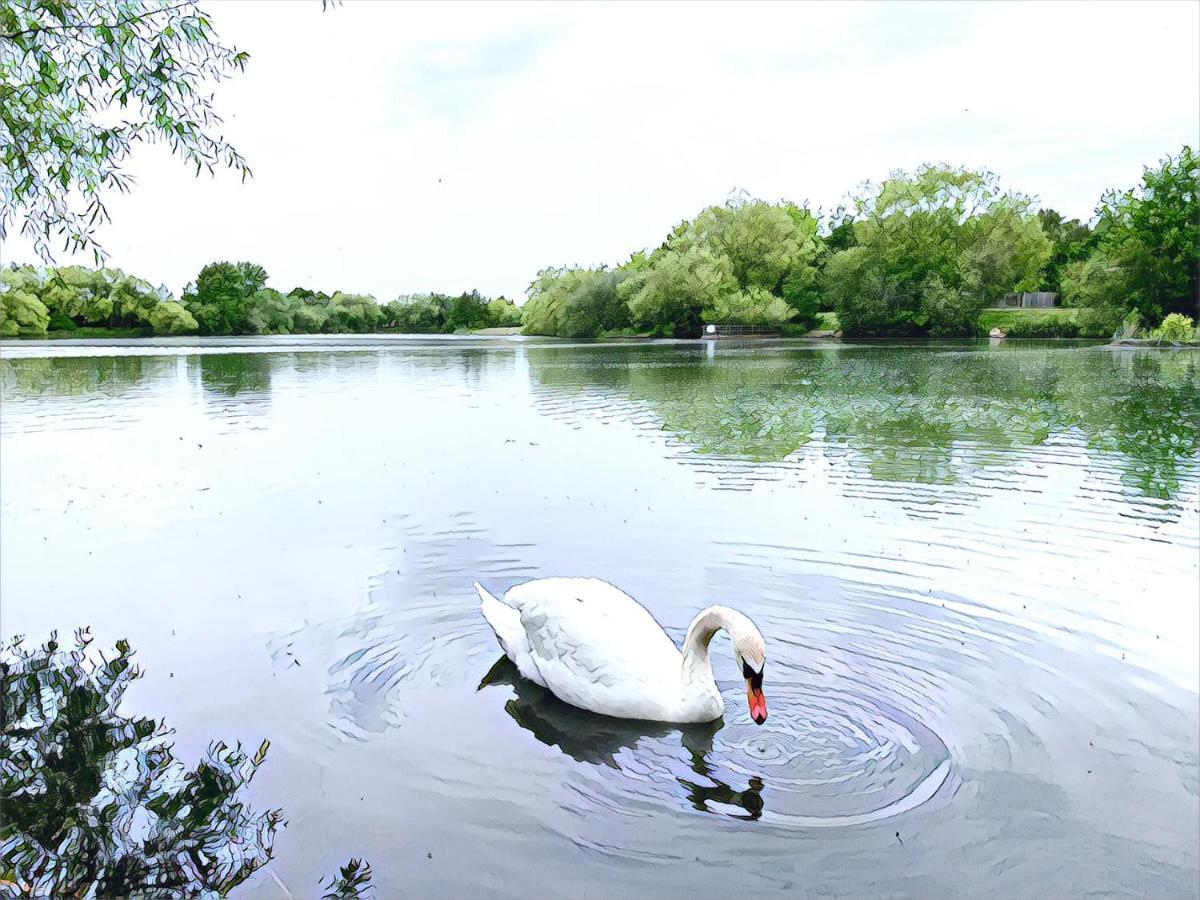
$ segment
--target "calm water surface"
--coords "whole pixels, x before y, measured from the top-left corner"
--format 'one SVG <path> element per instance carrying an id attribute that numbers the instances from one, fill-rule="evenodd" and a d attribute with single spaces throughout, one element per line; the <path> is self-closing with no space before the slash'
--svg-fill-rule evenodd
<path id="1" fill-rule="evenodd" d="M 1057 345 L 816 346 L 785 343 L 580 344 L 503 340 L 402 340 L 341 350 L 303 342 L 70 348 L 5 344 L 1 361 L 0 474 L 3 633 L 34 637 L 90 623 L 101 645 L 129 637 L 147 674 L 128 695 L 129 706 L 170 721 L 189 760 L 213 737 L 273 744 L 252 799 L 286 810 L 272 873 L 300 897 L 350 854 L 371 860 L 382 896 L 494 896 L 1029 895 L 1196 896 L 1200 848 L 1200 355 Z M 723 602 L 751 614 L 767 637 L 769 722 L 753 726 L 727 640 L 718 638 L 712 658 L 728 709 L 723 723 L 694 729 L 624 723 L 577 712 L 514 677 L 477 610 L 473 578 L 498 592 L 530 576 L 596 574 L 632 592 L 678 639 L 698 607 Z M 250 897 L 281 893 L 268 871 L 242 889 Z"/>

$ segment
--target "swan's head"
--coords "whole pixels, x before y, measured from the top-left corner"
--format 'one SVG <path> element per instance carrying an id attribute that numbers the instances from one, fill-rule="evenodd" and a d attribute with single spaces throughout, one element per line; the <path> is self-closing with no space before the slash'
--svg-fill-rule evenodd
<path id="1" fill-rule="evenodd" d="M 765 643 L 761 634 L 747 618 L 744 624 L 733 637 L 736 660 L 746 682 L 747 698 L 751 716 L 756 723 L 760 725 L 767 719 L 767 707 L 765 697 L 762 690 L 765 664 Z"/>

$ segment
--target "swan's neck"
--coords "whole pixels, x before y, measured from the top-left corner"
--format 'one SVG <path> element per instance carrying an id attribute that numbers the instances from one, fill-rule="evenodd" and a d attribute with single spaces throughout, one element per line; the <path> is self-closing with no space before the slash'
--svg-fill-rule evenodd
<path id="1" fill-rule="evenodd" d="M 727 620 L 720 607 L 710 607 L 698 613 L 689 626 L 682 649 L 682 674 L 685 687 L 695 687 L 716 689 L 708 652 L 709 644 L 718 630 L 727 627 Z"/>

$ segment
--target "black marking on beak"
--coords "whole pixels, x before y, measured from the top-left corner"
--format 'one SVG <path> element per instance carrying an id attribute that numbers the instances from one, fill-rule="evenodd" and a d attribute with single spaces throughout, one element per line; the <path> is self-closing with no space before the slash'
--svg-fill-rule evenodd
<path id="1" fill-rule="evenodd" d="M 751 688 L 758 691 L 762 691 L 763 677 L 765 669 L 765 662 L 762 670 L 755 672 L 747 662 L 743 661 L 743 673 L 744 677 L 749 683 Z"/>

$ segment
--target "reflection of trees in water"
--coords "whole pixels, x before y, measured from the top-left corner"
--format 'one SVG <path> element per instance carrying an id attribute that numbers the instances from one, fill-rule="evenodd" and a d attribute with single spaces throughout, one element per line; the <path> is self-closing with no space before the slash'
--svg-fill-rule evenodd
<path id="1" fill-rule="evenodd" d="M 955 484 L 981 467 L 1006 463 L 1016 450 L 1044 444 L 1049 437 L 1078 429 L 1092 452 L 1115 455 L 1124 486 L 1135 494 L 1167 500 L 1177 496 L 1188 471 L 1195 471 L 1200 440 L 1195 411 L 1200 407 L 1200 377 L 1195 353 L 1144 353 L 1132 359 L 1100 350 L 1036 348 L 987 352 L 930 348 L 845 348 L 837 351 L 769 350 L 760 355 L 734 353 L 707 360 L 701 350 L 642 346 L 586 349 L 531 346 L 526 353 L 536 381 L 559 392 L 598 387 L 617 392 L 653 410 L 665 429 L 701 453 L 759 461 L 778 461 L 806 445 L 820 431 L 828 444 L 846 443 L 877 480 Z"/>
<path id="2" fill-rule="evenodd" d="M 271 355 L 255 353 L 235 354 L 204 354 L 188 357 L 189 376 L 193 377 L 198 373 L 200 383 L 206 396 L 223 397 L 234 397 L 244 393 L 257 393 L 269 399 L 273 361 Z"/>
<path id="3" fill-rule="evenodd" d="M 173 369 L 175 360 L 158 357 L 116 356 L 112 357 L 73 357 L 0 360 L 0 397 L 7 401 L 36 397 L 65 397 L 90 395 L 119 396 L 137 387 L 145 380 L 152 382 Z"/>
<path id="4" fill-rule="evenodd" d="M 1200 355 L 1194 352 L 1124 351 L 1024 347 L 955 351 L 940 347 L 896 347 L 726 352 L 708 359 L 701 348 L 656 345 L 528 346 L 523 350 L 537 383 L 565 396 L 600 391 L 597 404 L 616 393 L 653 412 L 665 430 L 702 454 L 764 462 L 780 461 L 820 436 L 827 445 L 844 444 L 853 450 L 852 464 L 864 465 L 875 480 L 949 484 L 963 481 L 980 468 L 1008 463 L 1016 451 L 1043 444 L 1049 437 L 1077 431 L 1089 450 L 1120 470 L 1121 483 L 1133 495 L 1168 500 L 1179 497 L 1184 481 L 1196 472 L 1200 441 Z M 205 354 L 186 358 L 189 376 L 200 382 L 205 398 L 256 397 L 269 402 L 273 375 L 291 374 L 307 383 L 350 383 L 388 368 L 438 386 L 448 378 L 482 382 L 513 373 L 513 355 L 491 349 L 420 346 L 393 353 Z M 57 396 L 120 395 L 172 376 L 178 361 L 170 357 L 117 356 L 0 360 L 0 395 L 6 400 Z"/>
<path id="5" fill-rule="evenodd" d="M 665 739 L 677 733 L 688 758 L 688 764 L 699 780 L 676 778 L 694 809 L 704 812 L 714 812 L 710 804 L 739 808 L 736 818 L 759 819 L 763 809 L 761 777 L 751 777 L 745 790 L 738 791 L 718 779 L 706 760 L 721 722 L 687 726 L 619 719 L 593 714 L 562 702 L 547 690 L 520 677 L 514 664 L 506 657 L 501 657 L 482 679 L 478 689 L 495 685 L 509 685 L 516 695 L 505 703 L 505 710 L 519 726 L 528 731 L 541 743 L 558 749 L 579 762 L 621 769 L 616 757 L 621 750 L 633 751 L 643 739 Z"/>

